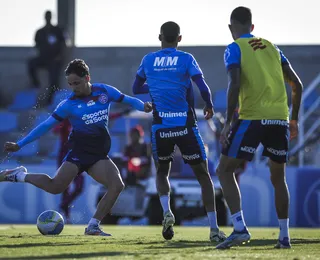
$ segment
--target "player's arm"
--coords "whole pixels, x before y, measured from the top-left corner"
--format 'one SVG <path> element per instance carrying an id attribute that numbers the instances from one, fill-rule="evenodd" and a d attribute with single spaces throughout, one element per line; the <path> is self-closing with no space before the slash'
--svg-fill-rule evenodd
<path id="1" fill-rule="evenodd" d="M 136 77 L 132 87 L 133 94 L 144 94 L 149 93 L 149 88 L 147 84 L 145 84 L 146 78 L 144 66 L 146 65 L 144 65 L 146 57 L 147 56 L 143 57 L 143 58 L 137 71 Z"/>
<path id="2" fill-rule="evenodd" d="M 24 138 L 17 142 L 17 145 L 21 148 L 30 143 L 34 141 L 39 138 L 46 133 L 52 128 L 60 122 L 57 120 L 52 116 L 49 117 L 49 118 L 40 124 L 35 128 L 26 136 Z"/>
<path id="3" fill-rule="evenodd" d="M 291 86 L 292 90 L 292 109 L 291 120 L 298 120 L 300 106 L 303 88 L 303 85 L 300 79 L 295 72 L 287 58 L 284 55 L 280 49 L 276 46 L 275 46 L 279 52 L 281 59 L 283 75 L 286 82 L 287 83 Z"/>
<path id="4" fill-rule="evenodd" d="M 240 88 L 240 69 L 241 55 L 239 46 L 235 43 L 231 43 L 227 48 L 224 54 L 224 60 L 225 66 L 227 70 L 228 79 L 227 98 L 226 124 L 231 124 L 234 114 L 236 110 L 239 98 Z"/>
<path id="5" fill-rule="evenodd" d="M 203 100 L 205 101 L 207 109 L 208 108 L 213 108 L 213 105 L 211 91 L 204 78 L 202 74 L 198 74 L 193 76 L 192 75 L 192 79 L 196 84 L 198 88 L 199 89 Z"/>
<path id="6" fill-rule="evenodd" d="M 150 112 L 152 111 L 151 104 L 150 106 L 149 102 L 144 103 L 139 99 L 126 95 L 122 93 L 117 89 L 113 87 L 109 86 L 106 87 L 108 88 L 106 88 L 110 97 L 111 97 L 111 101 L 117 102 L 120 103 L 120 102 L 126 104 L 130 105 L 137 110 L 141 111 Z"/>
<path id="7" fill-rule="evenodd" d="M 133 94 L 137 95 L 138 94 L 145 94 L 149 93 L 149 86 L 145 83 L 146 79 L 142 77 L 137 74 L 135 80 L 133 84 L 132 89 Z"/>
<path id="8" fill-rule="evenodd" d="M 212 97 L 210 89 L 204 79 L 202 71 L 194 57 L 190 54 L 189 61 L 187 67 L 188 73 L 191 78 L 196 84 L 199 89 L 200 92 L 202 97 L 206 104 L 205 108 L 204 109 L 205 119 L 207 119 L 212 118 L 213 114 L 213 108 Z"/>
<path id="9" fill-rule="evenodd" d="M 226 123 L 229 124 L 231 123 L 234 116 L 238 102 L 240 90 L 240 68 L 235 67 L 228 70 L 228 79 L 227 100 L 227 104 L 226 119 Z"/>
<path id="10" fill-rule="evenodd" d="M 68 110 L 66 100 L 63 100 L 57 107 L 51 116 L 46 120 L 40 124 L 35 128 L 26 136 L 21 140 L 17 142 L 18 147 L 21 148 L 29 143 L 30 143 L 42 136 L 55 126 L 62 122 L 64 119 L 68 117 Z"/>

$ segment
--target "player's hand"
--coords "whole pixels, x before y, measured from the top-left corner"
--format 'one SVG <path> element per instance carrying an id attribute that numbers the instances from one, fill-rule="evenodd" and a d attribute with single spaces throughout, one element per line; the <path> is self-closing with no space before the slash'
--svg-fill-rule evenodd
<path id="1" fill-rule="evenodd" d="M 20 148 L 18 144 L 13 142 L 6 142 L 4 146 L 4 151 L 7 152 L 16 152 L 20 150 Z"/>
<path id="2" fill-rule="evenodd" d="M 205 107 L 204 106 L 203 112 L 206 120 L 207 120 L 213 117 L 214 113 L 214 111 L 212 107 L 211 108 Z"/>
<path id="3" fill-rule="evenodd" d="M 227 146 L 229 144 L 229 140 L 228 137 L 230 132 L 231 126 L 231 124 L 230 123 L 226 123 L 223 128 L 220 135 L 220 141 L 223 146 Z"/>
<path id="4" fill-rule="evenodd" d="M 144 111 L 147 113 L 151 112 L 153 110 L 152 103 L 150 102 L 145 102 L 144 105 Z"/>
<path id="5" fill-rule="evenodd" d="M 289 125 L 290 136 L 290 140 L 291 140 L 297 137 L 298 135 L 299 129 L 298 125 L 298 121 L 296 120 L 290 120 Z"/>

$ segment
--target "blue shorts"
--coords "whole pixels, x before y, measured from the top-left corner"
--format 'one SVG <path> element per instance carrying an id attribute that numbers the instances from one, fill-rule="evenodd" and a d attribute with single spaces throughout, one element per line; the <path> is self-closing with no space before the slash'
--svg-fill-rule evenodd
<path id="1" fill-rule="evenodd" d="M 96 136 L 86 134 L 86 135 L 79 133 L 72 132 L 72 134 L 70 135 L 68 143 L 69 151 L 65 157 L 64 160 L 72 163 L 78 166 L 79 170 L 79 173 L 86 171 L 91 167 L 97 162 L 101 160 L 109 159 L 108 154 L 110 150 L 111 144 L 111 139 L 109 134 L 103 134 Z"/>
<path id="2" fill-rule="evenodd" d="M 109 158 L 107 154 L 103 154 L 99 155 L 95 154 L 89 154 L 85 152 L 81 151 L 70 150 L 64 159 L 64 161 L 67 161 L 77 165 L 78 169 L 79 169 L 79 173 L 86 172 L 88 172 L 89 168 L 90 168 L 96 163 L 101 160 L 108 160 Z"/>
<path id="3" fill-rule="evenodd" d="M 198 127 L 182 127 L 166 128 L 161 125 L 153 125 L 152 128 L 152 134 L 151 138 L 152 142 L 152 148 L 153 158 L 156 162 L 161 163 L 167 163 L 173 161 L 174 154 L 175 150 L 175 146 L 178 146 L 183 158 L 184 162 L 190 164 L 198 164 L 207 159 L 207 158 L 203 141 L 199 132 Z"/>
<path id="4" fill-rule="evenodd" d="M 229 136 L 229 146 L 222 148 L 222 154 L 231 157 L 251 161 L 253 158 L 256 150 L 260 143 L 264 146 L 263 156 L 269 157 L 273 161 L 280 163 L 285 163 L 288 158 L 289 134 L 289 126 L 288 121 L 284 120 L 237 120 L 231 128 L 231 132 Z"/>

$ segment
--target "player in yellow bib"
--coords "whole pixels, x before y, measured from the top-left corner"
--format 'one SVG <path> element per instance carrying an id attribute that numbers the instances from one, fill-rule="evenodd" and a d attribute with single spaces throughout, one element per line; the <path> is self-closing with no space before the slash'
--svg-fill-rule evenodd
<path id="1" fill-rule="evenodd" d="M 269 157 L 269 163 L 272 183 L 275 191 L 275 203 L 280 229 L 279 238 L 275 248 L 290 248 L 289 225 L 289 194 L 285 177 L 285 168 L 288 152 L 289 139 L 296 138 L 298 131 L 298 118 L 302 89 L 302 83 L 292 68 L 288 60 L 276 46 L 267 40 L 252 35 L 253 27 L 251 9 L 244 7 L 238 7 L 232 11 L 229 26 L 234 42 L 228 46 L 225 52 L 225 63 L 228 73 L 228 90 L 226 122 L 221 134 L 221 140 L 223 148 L 217 171 L 223 190 L 225 198 L 231 211 L 234 231 L 225 241 L 217 246 L 218 249 L 224 249 L 250 241 L 250 234 L 246 226 L 241 208 L 241 199 L 239 189 L 234 177 L 234 171 L 244 160 L 251 161 L 260 142 L 264 147 L 263 155 Z M 292 88 L 292 114 L 289 122 L 289 112 L 285 84 L 285 80 Z M 234 111 L 239 103 L 239 119 L 232 122 Z"/>

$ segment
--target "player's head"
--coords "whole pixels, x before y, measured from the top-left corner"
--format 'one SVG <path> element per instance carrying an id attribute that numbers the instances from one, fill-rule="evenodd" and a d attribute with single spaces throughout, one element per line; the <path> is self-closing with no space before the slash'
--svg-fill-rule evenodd
<path id="1" fill-rule="evenodd" d="M 45 20 L 47 25 L 50 24 L 51 24 L 52 15 L 51 11 L 46 11 L 45 14 Z"/>
<path id="2" fill-rule="evenodd" d="M 165 47 L 171 46 L 176 47 L 180 41 L 181 41 L 182 37 L 180 34 L 180 27 L 177 23 L 170 21 L 163 24 L 160 29 L 159 40 L 161 41 L 162 45 L 162 47 L 167 48 Z"/>
<path id="3" fill-rule="evenodd" d="M 87 65 L 82 59 L 75 59 L 70 62 L 67 66 L 66 70 L 65 71 L 66 78 L 70 87 L 71 87 L 76 96 L 81 96 L 86 95 L 91 93 L 88 93 L 88 89 L 90 89 L 90 84 L 89 86 L 90 78 L 89 68 Z"/>
<path id="4" fill-rule="evenodd" d="M 252 14 L 250 9 L 246 7 L 241 6 L 234 9 L 231 14 L 230 19 L 229 29 L 230 29 L 232 36 L 234 40 L 238 39 L 241 35 L 253 32 L 254 26 L 252 23 Z"/>

